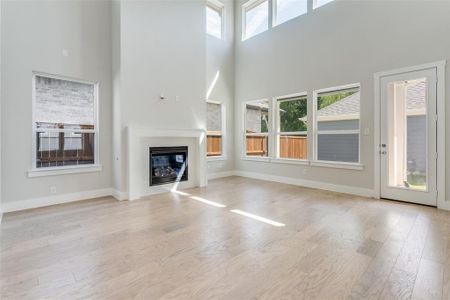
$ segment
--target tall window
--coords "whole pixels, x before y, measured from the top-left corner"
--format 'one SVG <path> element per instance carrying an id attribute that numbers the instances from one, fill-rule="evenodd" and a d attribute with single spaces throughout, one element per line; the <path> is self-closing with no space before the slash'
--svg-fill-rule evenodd
<path id="1" fill-rule="evenodd" d="M 45 168 L 84 165 L 96 164 L 96 140 L 98 136 L 97 117 L 97 84 L 75 81 L 48 75 L 34 74 L 33 86 L 34 92 L 33 121 L 33 143 L 34 159 L 33 168 Z"/>
<path id="2" fill-rule="evenodd" d="M 274 18 L 273 22 L 274 26 L 280 24 L 297 17 L 301 15 L 306 14 L 308 9 L 308 0 L 274 0 L 274 14 L 273 18 Z"/>
<path id="3" fill-rule="evenodd" d="M 306 93 L 301 95 L 277 99 L 276 105 L 277 119 L 277 133 L 278 155 L 279 158 L 297 159 L 304 160 L 308 159 L 307 158 L 307 98 Z"/>
<path id="4" fill-rule="evenodd" d="M 206 16 L 207 32 L 208 34 L 218 38 L 222 40 L 223 30 L 223 6 L 224 5 L 217 1 L 208 0 L 210 1 L 207 1 L 206 12 Z"/>
<path id="5" fill-rule="evenodd" d="M 268 156 L 268 147 L 269 125 L 269 100 L 258 100 L 256 101 L 250 101 L 245 104 L 245 132 L 246 156 L 261 156 L 263 157 Z"/>
<path id="6" fill-rule="evenodd" d="M 244 4 L 243 9 L 243 39 L 247 39 L 265 31 L 269 28 L 269 0 L 252 0 Z"/>
<path id="7" fill-rule="evenodd" d="M 360 130 L 359 126 L 360 112 L 360 90 L 359 85 L 351 85 L 343 87 L 323 90 L 315 92 L 317 96 L 316 101 L 315 122 L 316 120 L 316 159 L 323 161 L 332 161 L 354 163 L 359 163 L 359 140 Z"/>
<path id="8" fill-rule="evenodd" d="M 223 104 L 219 102 L 207 100 L 207 156 L 211 157 L 224 156 L 224 120 L 225 120 Z"/>

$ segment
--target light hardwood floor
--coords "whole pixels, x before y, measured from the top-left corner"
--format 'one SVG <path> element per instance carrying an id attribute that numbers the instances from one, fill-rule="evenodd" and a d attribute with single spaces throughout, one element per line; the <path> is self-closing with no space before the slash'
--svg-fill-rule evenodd
<path id="1" fill-rule="evenodd" d="M 132 202 L 104 198 L 14 213 L 5 214 L 1 226 L 0 275 L 1 299 L 131 299 L 400 299 L 450 299 L 450 213 L 427 207 L 388 201 L 382 201 L 238 177 L 212 180 L 207 188 L 184 190 L 182 194 L 173 193 L 155 196 Z M 238 210 L 268 219 L 258 220 L 231 211 Z"/>

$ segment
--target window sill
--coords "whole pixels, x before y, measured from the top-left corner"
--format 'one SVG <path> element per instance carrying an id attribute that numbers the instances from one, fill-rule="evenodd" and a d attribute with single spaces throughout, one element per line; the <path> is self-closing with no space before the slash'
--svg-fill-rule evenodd
<path id="1" fill-rule="evenodd" d="M 223 161 L 227 160 L 227 156 L 209 156 L 208 158 L 207 156 L 207 161 L 210 162 L 219 161 Z"/>
<path id="2" fill-rule="evenodd" d="M 305 165 L 309 165 L 310 162 L 307 160 L 294 159 L 280 158 L 274 158 L 269 161 L 276 163 L 287 164 Z"/>
<path id="3" fill-rule="evenodd" d="M 102 169 L 102 165 L 87 165 L 85 166 L 74 166 L 60 167 L 56 167 L 37 169 L 33 169 L 28 171 L 28 176 L 29 178 L 59 175 L 72 174 L 87 173 L 96 172 L 100 172 Z"/>
<path id="4" fill-rule="evenodd" d="M 343 162 L 323 161 L 311 161 L 310 164 L 312 166 L 323 167 L 336 168 L 343 169 L 358 170 L 362 170 L 364 169 L 364 165 L 359 163 L 347 163 Z"/>
<path id="5" fill-rule="evenodd" d="M 249 156 L 245 156 L 241 158 L 241 160 L 252 161 L 271 162 L 270 161 L 270 157 L 256 157 L 258 156 L 253 157 Z"/>

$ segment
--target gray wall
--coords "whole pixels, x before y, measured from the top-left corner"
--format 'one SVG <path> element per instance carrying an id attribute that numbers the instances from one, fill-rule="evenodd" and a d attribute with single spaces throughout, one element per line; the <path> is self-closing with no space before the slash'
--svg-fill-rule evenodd
<path id="1" fill-rule="evenodd" d="M 56 194 L 75 193 L 107 188 L 111 187 L 111 123 L 111 3 L 106 1 L 1 1 L 1 60 L 3 64 L 1 69 L 2 125 L 1 132 L 3 148 L 2 157 L 2 167 L 3 177 L 2 203 L 50 196 L 50 186 L 56 186 Z M 104 170 L 95 173 L 29 178 L 26 173 L 31 167 L 31 95 L 32 71 L 39 71 L 99 82 L 99 92 L 100 160 Z M 62 55 L 63 49 L 68 50 L 69 56 Z"/>
<path id="2" fill-rule="evenodd" d="M 208 174 L 223 172 L 234 170 L 234 126 L 235 122 L 234 109 L 234 21 L 234 2 L 231 0 L 222 0 L 225 6 L 224 10 L 225 20 L 225 33 L 224 38 L 220 40 L 210 35 L 206 35 L 206 77 L 207 89 L 209 89 L 218 71 L 220 73 L 216 83 L 211 91 L 209 98 L 211 100 L 220 101 L 225 105 L 226 113 L 226 151 L 227 159 L 223 161 L 208 161 Z"/>
<path id="3" fill-rule="evenodd" d="M 337 169 L 236 160 L 236 168 L 241 171 L 258 172 L 273 175 L 292 177 L 370 189 L 374 187 L 374 144 L 373 129 L 374 117 L 373 113 L 374 89 L 373 76 L 375 72 L 432 62 L 450 58 L 450 41 L 448 37 L 450 30 L 450 1 L 355 1 L 337 0 L 305 15 L 278 26 L 243 42 L 238 39 L 236 43 L 236 110 L 236 116 L 241 116 L 242 102 L 255 99 L 267 98 L 305 91 L 311 96 L 312 90 L 357 82 L 361 82 L 361 129 L 369 128 L 369 135 L 361 135 L 361 160 L 364 165 L 364 171 Z M 242 153 L 242 124 L 237 119 L 236 134 L 236 153 Z M 236 37 L 241 35 L 240 5 L 236 5 L 237 30 Z M 447 178 L 450 178 L 450 159 L 447 159 Z M 447 157 L 450 157 L 450 139 L 447 139 Z M 450 78 L 447 65 L 447 80 L 446 87 L 450 86 Z M 312 112 L 311 98 L 308 107 L 310 116 Z M 447 132 L 450 132 L 450 122 L 446 122 Z M 450 105 L 447 105 L 447 115 L 450 116 Z M 450 188 L 447 192 L 447 199 L 450 199 Z"/>
<path id="4" fill-rule="evenodd" d="M 113 5 L 113 52 L 114 82 L 120 82 L 120 87 L 114 90 L 114 118 L 121 126 L 115 126 L 114 139 L 116 143 L 121 143 L 121 148 L 115 150 L 116 170 L 114 177 L 114 188 L 122 193 L 127 191 L 126 177 L 127 169 L 126 156 L 126 126 L 135 125 L 169 129 L 206 129 L 206 58 L 205 1 L 154 0 L 154 1 L 122 1 Z M 167 100 L 158 99 L 162 92 Z"/>

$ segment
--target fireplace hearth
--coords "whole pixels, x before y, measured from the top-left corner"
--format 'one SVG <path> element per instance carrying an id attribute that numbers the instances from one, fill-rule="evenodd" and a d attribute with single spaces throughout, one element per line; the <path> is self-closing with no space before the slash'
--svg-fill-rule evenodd
<path id="1" fill-rule="evenodd" d="M 152 186 L 177 182 L 186 181 L 188 180 L 188 146 L 179 146 L 177 147 L 149 147 L 149 171 L 150 176 L 149 181 L 149 185 Z"/>

